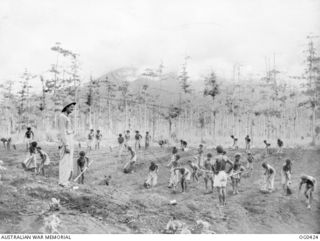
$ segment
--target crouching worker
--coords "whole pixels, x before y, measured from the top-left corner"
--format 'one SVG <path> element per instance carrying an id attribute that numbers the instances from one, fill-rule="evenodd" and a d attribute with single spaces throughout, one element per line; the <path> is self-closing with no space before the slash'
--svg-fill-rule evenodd
<path id="1" fill-rule="evenodd" d="M 81 172 L 84 172 L 85 168 L 88 168 L 89 163 L 89 159 L 90 158 L 86 157 L 86 153 L 84 151 L 80 151 L 79 153 L 79 157 L 77 161 L 78 168 L 78 172 L 79 174 L 82 173 L 78 180 L 79 185 L 80 184 L 84 184 L 84 173 Z"/>
<path id="2" fill-rule="evenodd" d="M 262 162 L 262 166 L 265 170 L 264 177 L 264 186 L 263 191 L 265 191 L 272 192 L 274 188 L 274 180 L 276 172 L 274 168 L 270 165 L 264 162 L 263 164 Z"/>
<path id="3" fill-rule="evenodd" d="M 5 150 L 10 151 L 11 147 L 12 138 L 11 137 L 9 138 L 1 138 L 0 140 L 3 144 Z M 15 150 L 16 150 L 16 148 L 14 144 L 12 145 Z"/>
<path id="4" fill-rule="evenodd" d="M 157 183 L 158 171 L 159 169 L 158 165 L 157 165 L 152 161 L 149 168 L 149 171 L 147 179 L 144 184 L 145 187 L 148 188 L 154 187 Z"/>
<path id="5" fill-rule="evenodd" d="M 184 140 L 180 140 L 181 148 L 182 151 L 188 151 L 187 145 L 189 144 L 185 141 Z"/>
<path id="6" fill-rule="evenodd" d="M 103 180 L 99 182 L 98 186 L 99 185 L 104 185 L 109 186 L 110 183 L 112 178 L 111 175 L 107 176 L 105 175 Z"/>
<path id="7" fill-rule="evenodd" d="M 45 176 L 45 167 L 47 167 L 50 163 L 50 159 L 47 153 L 43 151 L 41 147 L 38 146 L 37 149 L 38 154 L 39 152 L 40 159 L 41 161 L 38 167 L 38 173 L 42 175 L 43 176 Z"/>
<path id="8" fill-rule="evenodd" d="M 128 149 L 129 153 L 130 151 L 131 156 L 130 160 L 126 163 L 124 167 L 123 172 L 127 174 L 135 172 L 134 171 L 134 169 L 136 162 L 137 159 L 135 151 L 129 146 Z"/>
<path id="9" fill-rule="evenodd" d="M 187 181 L 190 181 L 191 173 L 187 168 L 181 167 L 179 167 L 174 169 L 174 172 L 179 172 L 175 174 L 178 175 L 178 182 L 180 182 L 182 190 L 182 192 L 185 192 L 187 189 Z"/>
<path id="10" fill-rule="evenodd" d="M 265 145 L 265 148 L 266 154 L 271 154 L 271 152 L 270 147 L 272 145 L 265 140 L 263 141 Z"/>
<path id="11" fill-rule="evenodd" d="M 30 170 L 34 170 L 35 174 L 37 171 L 37 159 L 36 155 L 37 151 L 37 142 L 33 141 L 35 142 L 31 142 L 29 148 L 29 152 L 27 158 L 22 162 L 22 166 L 26 171 Z"/>
<path id="12" fill-rule="evenodd" d="M 283 148 L 283 144 L 284 144 L 282 140 L 278 138 L 277 142 L 278 148 L 278 152 L 276 153 L 283 153 L 283 149 L 281 148 Z"/>
<path id="13" fill-rule="evenodd" d="M 306 175 L 302 175 L 301 178 L 301 180 L 299 186 L 299 194 L 301 189 L 301 188 L 304 183 L 305 185 L 305 189 L 304 194 L 307 199 L 306 201 L 307 207 L 309 210 L 311 207 L 312 197 L 312 193 L 313 193 L 316 181 L 316 179 L 314 177 Z"/>
<path id="14" fill-rule="evenodd" d="M 175 234 L 182 230 L 184 224 L 180 221 L 176 220 L 176 218 L 177 217 L 173 216 L 172 217 L 167 224 L 165 231 L 165 233 L 171 234 Z"/>

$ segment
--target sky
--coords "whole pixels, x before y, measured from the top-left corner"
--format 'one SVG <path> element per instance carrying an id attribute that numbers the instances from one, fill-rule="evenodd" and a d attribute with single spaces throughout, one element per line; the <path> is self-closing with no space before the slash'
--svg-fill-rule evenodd
<path id="1" fill-rule="evenodd" d="M 299 75 L 303 70 L 305 50 L 307 43 L 306 36 L 311 33 L 320 36 L 320 0 L 314 0 L 122 0 L 0 0 L 0 84 L 8 80 L 17 81 L 26 68 L 31 72 L 38 75 L 47 72 L 56 60 L 56 54 L 49 49 L 57 42 L 61 42 L 61 46 L 79 54 L 81 66 L 81 77 L 85 82 L 91 76 L 98 77 L 111 70 L 123 67 L 156 68 L 162 62 L 165 67 L 164 71 L 179 71 L 186 55 L 191 57 L 188 61 L 188 69 L 193 81 L 197 81 L 203 75 L 214 69 L 218 75 L 228 78 L 232 77 L 233 65 L 241 64 L 241 75 L 244 77 L 248 75 L 256 76 L 265 73 L 266 59 L 273 65 L 273 56 L 275 56 L 277 69 L 288 75 Z M 35 79 L 33 84 L 40 85 L 39 79 Z"/>

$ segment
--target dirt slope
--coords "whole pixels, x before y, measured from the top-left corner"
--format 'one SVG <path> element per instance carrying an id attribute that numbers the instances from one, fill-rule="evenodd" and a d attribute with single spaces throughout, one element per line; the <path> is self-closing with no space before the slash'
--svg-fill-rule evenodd
<path id="1" fill-rule="evenodd" d="M 0 187 L 0 233 L 47 233 L 51 232 L 70 233 L 160 233 L 165 227 L 171 216 L 175 215 L 177 219 L 187 224 L 192 233 L 199 233 L 195 222 L 200 219 L 209 222 L 216 233 L 319 233 L 320 227 L 319 185 L 316 186 L 314 205 L 311 210 L 306 210 L 303 195 L 298 196 L 298 187 L 299 177 L 302 172 L 316 177 L 319 182 L 320 172 L 320 153 L 314 150 L 292 149 L 286 149 L 284 154 L 280 156 L 276 154 L 266 157 L 261 149 L 252 150 L 256 158 L 253 175 L 249 178 L 243 178 L 241 183 L 240 194 L 235 196 L 231 194 L 231 186 L 229 182 L 228 189 L 227 206 L 223 208 L 218 207 L 217 193 L 204 195 L 204 184 L 202 179 L 198 185 L 191 183 L 186 194 L 173 193 L 167 187 L 169 175 L 169 169 L 165 167 L 170 154 L 170 150 L 154 147 L 149 151 L 138 151 L 138 168 L 134 174 L 123 174 L 121 170 L 127 159 L 126 153 L 121 159 L 117 158 L 116 149 L 112 152 L 106 149 L 90 153 L 89 157 L 95 161 L 86 175 L 86 184 L 81 186 L 76 190 L 59 188 L 57 185 L 58 165 L 57 148 L 50 146 L 42 146 L 50 155 L 52 162 L 46 177 L 36 176 L 30 172 L 24 172 L 19 163 L 24 159 L 25 154 L 20 146 L 18 152 L 0 152 L 0 159 L 4 161 L 7 171 L 2 172 L 2 183 Z M 262 173 L 261 166 L 262 160 L 267 161 L 276 168 L 277 172 L 275 182 L 276 192 L 269 194 L 263 194 L 258 191 Z M 287 157 L 293 159 L 293 185 L 294 193 L 290 196 L 284 196 L 281 191 L 280 176 L 280 168 Z M 158 186 L 150 190 L 144 189 L 142 185 L 146 177 L 149 164 L 153 160 L 158 161 L 160 168 Z M 49 211 L 49 203 L 52 197 L 60 199 L 62 206 L 61 210 L 56 212 Z M 102 176 L 112 174 L 111 186 L 104 186 L 96 185 L 102 180 Z M 184 162 L 196 152 L 192 150 L 181 155 Z M 173 199 L 177 200 L 178 205 L 172 206 L 167 204 Z M 234 151 L 228 150 L 228 155 L 233 157 Z"/>

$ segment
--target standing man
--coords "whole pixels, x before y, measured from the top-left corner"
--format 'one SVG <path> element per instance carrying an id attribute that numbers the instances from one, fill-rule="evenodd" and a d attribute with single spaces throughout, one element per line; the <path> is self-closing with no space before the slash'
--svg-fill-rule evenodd
<path id="1" fill-rule="evenodd" d="M 246 152 L 250 151 L 250 146 L 251 140 L 248 134 L 245 138 L 246 150 Z"/>
<path id="2" fill-rule="evenodd" d="M 247 167 L 246 167 L 248 171 L 248 176 L 252 176 L 251 175 L 253 171 L 253 166 L 254 158 L 250 150 L 249 152 L 248 150 L 247 155 L 248 155 L 247 158 Z"/>
<path id="3" fill-rule="evenodd" d="M 203 157 L 204 153 L 203 146 L 204 145 L 200 144 L 198 150 L 198 167 L 202 167 L 203 165 L 204 160 L 203 160 L 204 158 Z"/>
<path id="4" fill-rule="evenodd" d="M 91 129 L 89 134 L 88 135 L 88 140 L 87 149 L 89 153 L 92 149 L 93 151 L 94 136 L 94 131 L 95 130 Z"/>
<path id="5" fill-rule="evenodd" d="M 72 102 L 64 107 L 62 110 L 58 120 L 58 128 L 59 132 L 58 134 L 58 138 L 61 144 L 59 145 L 60 150 L 59 173 L 59 185 L 65 187 L 70 185 L 70 181 L 76 172 L 77 168 L 77 162 L 73 160 L 74 145 L 73 140 L 74 131 L 69 116 L 73 111 L 76 104 L 76 102 Z"/>
<path id="6" fill-rule="evenodd" d="M 121 133 L 120 133 L 118 138 L 117 141 L 118 139 L 119 148 L 118 157 L 120 157 L 122 153 L 124 145 L 125 145 L 124 140 L 124 139 Z"/>
<path id="7" fill-rule="evenodd" d="M 133 173 L 134 171 L 135 165 L 137 161 L 137 156 L 135 151 L 129 146 L 128 147 L 128 151 L 130 152 L 131 156 L 130 160 L 126 163 L 123 169 L 123 172 L 128 174 L 129 173 Z"/>
<path id="8" fill-rule="evenodd" d="M 279 137 L 277 140 L 278 149 L 278 153 L 283 153 L 283 150 L 282 150 L 284 142 L 283 144 L 283 142 Z"/>
<path id="9" fill-rule="evenodd" d="M 140 131 L 136 131 L 135 138 L 135 149 L 136 151 L 139 147 L 139 150 L 141 148 L 141 144 L 140 144 L 142 137 L 140 133 L 138 132 Z"/>
<path id="10" fill-rule="evenodd" d="M 27 130 L 25 134 L 26 148 L 27 152 L 29 149 L 30 143 L 32 142 L 34 138 L 34 134 L 31 128 L 32 127 L 27 127 Z"/>
<path id="11" fill-rule="evenodd" d="M 151 135 L 150 137 L 149 132 L 146 132 L 145 139 L 145 149 L 149 149 L 148 148 L 150 145 Z"/>
<path id="12" fill-rule="evenodd" d="M 98 131 L 97 129 L 96 133 L 95 138 L 96 136 L 95 150 L 101 149 L 100 148 L 100 143 L 102 139 L 102 135 L 99 129 Z"/>
<path id="13" fill-rule="evenodd" d="M 125 148 L 128 148 L 129 147 L 130 137 L 130 132 L 128 129 L 125 134 L 125 145 L 124 143 Z"/>
<path id="14" fill-rule="evenodd" d="M 223 154 L 224 152 L 223 148 L 222 146 L 218 146 L 216 147 L 217 155 L 215 158 L 214 169 L 215 176 L 214 177 L 214 187 L 216 187 L 218 192 L 219 198 L 219 202 L 221 206 L 225 206 L 226 204 L 226 195 L 227 177 L 228 179 L 227 173 L 227 169 L 226 165 L 228 162 L 230 166 L 229 170 L 233 167 L 233 163 L 229 160 L 227 156 Z"/>

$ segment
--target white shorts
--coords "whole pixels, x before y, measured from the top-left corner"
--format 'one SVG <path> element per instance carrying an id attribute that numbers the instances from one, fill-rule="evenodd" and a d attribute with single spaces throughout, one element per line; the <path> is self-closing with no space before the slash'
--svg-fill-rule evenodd
<path id="1" fill-rule="evenodd" d="M 88 140 L 87 142 L 87 146 L 93 148 L 94 140 Z"/>
<path id="2" fill-rule="evenodd" d="M 228 177 L 225 171 L 220 171 L 216 176 L 215 174 L 214 181 L 214 187 L 226 187 L 227 183 L 227 177 Z"/>
<path id="3" fill-rule="evenodd" d="M 251 169 L 252 171 L 253 167 L 253 162 L 247 162 L 247 166 L 246 164 L 247 169 Z"/>
<path id="4" fill-rule="evenodd" d="M 190 181 L 191 179 L 191 173 L 190 170 L 186 176 L 185 175 L 185 180 Z"/>

